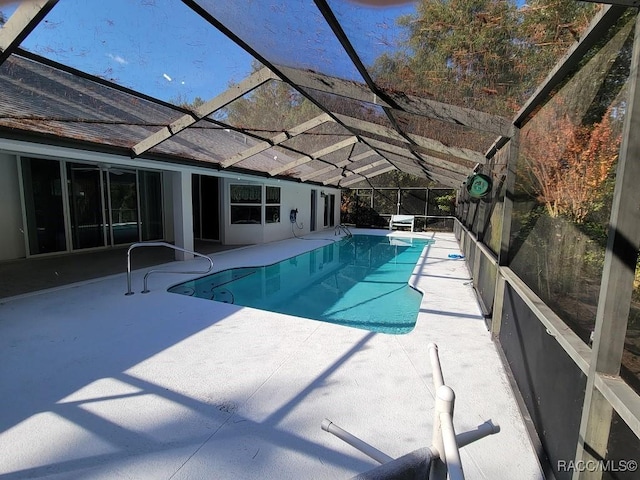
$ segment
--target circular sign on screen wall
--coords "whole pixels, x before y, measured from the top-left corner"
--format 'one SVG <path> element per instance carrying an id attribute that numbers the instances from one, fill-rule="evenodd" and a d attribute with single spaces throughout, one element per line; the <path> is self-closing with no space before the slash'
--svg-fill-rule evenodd
<path id="1" fill-rule="evenodd" d="M 481 198 L 487 195 L 491 191 L 492 185 L 492 181 L 490 177 L 486 175 L 482 174 L 473 174 L 467 181 L 466 187 L 468 192 L 471 197 L 476 198 Z"/>

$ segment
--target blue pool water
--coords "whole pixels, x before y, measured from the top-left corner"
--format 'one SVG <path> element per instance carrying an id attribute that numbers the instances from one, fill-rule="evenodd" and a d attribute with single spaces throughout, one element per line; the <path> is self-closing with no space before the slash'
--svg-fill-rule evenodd
<path id="1" fill-rule="evenodd" d="M 170 288 L 171 292 L 329 322 L 383 333 L 400 334 L 409 332 L 414 328 L 422 296 L 407 283 L 421 253 L 431 240 L 400 238 L 370 235 L 356 235 L 269 266 L 234 268 L 182 283 Z"/>

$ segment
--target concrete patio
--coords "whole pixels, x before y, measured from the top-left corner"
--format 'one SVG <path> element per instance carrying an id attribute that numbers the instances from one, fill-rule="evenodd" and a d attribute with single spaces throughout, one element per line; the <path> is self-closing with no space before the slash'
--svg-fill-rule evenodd
<path id="1" fill-rule="evenodd" d="M 0 299 L 57 287 L 126 272 L 126 253 L 128 244 L 107 249 L 82 251 L 73 254 L 47 255 L 0 262 Z M 173 261 L 175 257 L 173 250 L 166 248 L 149 248 L 147 249 L 136 249 L 131 258 L 132 269 L 146 268 Z M 194 248 L 196 252 L 207 255 L 236 248 L 239 246 L 224 246 L 217 243 L 196 240 Z"/>
<path id="2" fill-rule="evenodd" d="M 426 346 L 430 342 L 438 343 L 445 381 L 456 391 L 455 427 L 458 433 L 473 428 L 489 419 L 501 426 L 501 432 L 461 449 L 466 479 L 544 479 L 508 380 L 477 303 L 465 262 L 447 257 L 460 251 L 452 233 L 423 233 L 436 242 L 426 248 L 411 280 L 424 294 L 416 327 L 410 334 L 393 336 L 168 293 L 166 288 L 190 277 L 175 274 L 153 275 L 150 281 L 151 293 L 127 296 L 124 273 L 0 301 L 0 479 L 35 478 L 62 479 L 345 479 L 375 467 L 377 463 L 319 428 L 325 416 L 394 458 L 431 443 L 434 391 Z M 333 232 L 322 232 L 307 237 L 212 254 L 216 269 L 272 263 L 333 241 Z M 140 292 L 145 269 L 134 272 L 134 291 Z M 189 260 L 189 268 L 201 268 L 204 260 Z M 166 268 L 182 270 L 185 263 L 171 262 Z M 387 235 L 387 231 L 357 231 Z"/>

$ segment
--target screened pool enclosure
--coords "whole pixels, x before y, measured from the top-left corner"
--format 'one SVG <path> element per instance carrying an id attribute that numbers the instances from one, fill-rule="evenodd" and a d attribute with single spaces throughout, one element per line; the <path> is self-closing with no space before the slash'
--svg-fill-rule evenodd
<path id="1" fill-rule="evenodd" d="M 547 471 L 560 478 L 638 478 L 634 472 L 582 472 L 562 470 L 562 461 L 616 461 L 638 459 L 640 450 L 640 222 L 640 137 L 638 1 L 624 0 L 599 4 L 587 2 L 483 2 L 466 17 L 435 8 L 452 4 L 462 13 L 465 3 L 418 1 L 378 8 L 344 0 L 238 1 L 177 0 L 88 2 L 81 0 L 0 2 L 0 219 L 2 260 L 126 244 L 141 240 L 169 240 L 182 247 L 193 246 L 194 237 L 231 244 L 268 242 L 293 235 L 289 215 L 295 210 L 304 233 L 345 223 L 386 228 L 390 214 L 417 215 L 419 230 L 453 229 L 462 248 L 491 335 L 503 357 Z M 527 36 L 509 37 L 502 21 L 529 28 Z M 536 14 L 552 7 L 558 17 L 553 30 Z M 486 179 L 488 191 L 479 195 L 470 187 L 479 178 Z"/>

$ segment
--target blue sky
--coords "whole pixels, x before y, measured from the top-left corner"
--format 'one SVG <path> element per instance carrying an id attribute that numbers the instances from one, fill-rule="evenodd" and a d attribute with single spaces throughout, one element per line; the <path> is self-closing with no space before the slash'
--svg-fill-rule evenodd
<path id="1" fill-rule="evenodd" d="M 180 2 L 164 0 L 150 1 L 110 0 L 106 2 L 79 0 L 61 0 L 34 32 L 23 43 L 24 47 L 39 54 L 165 100 L 180 97 L 192 99 L 196 96 L 209 98 L 227 88 L 228 82 L 241 80 L 250 68 L 250 58 L 224 36 L 208 26 L 204 21 Z"/>
<path id="2" fill-rule="evenodd" d="M 53 10 L 23 43 L 24 48 L 49 58 L 164 100 L 191 100 L 197 96 L 206 100 L 226 90 L 230 83 L 240 81 L 250 73 L 252 58 L 178 0 L 112 0 L 106 1 L 60 0 Z M 311 0 L 239 0 L 228 2 L 202 1 L 210 12 L 237 31 L 247 33 L 254 48 L 270 56 L 270 60 L 301 68 L 310 68 L 332 75 L 359 80 L 357 73 L 330 34 Z M 389 49 L 398 33 L 394 17 L 414 11 L 414 4 L 384 8 L 369 8 L 340 0 L 332 0 L 330 4 L 365 63 L 370 62 L 379 54 Z M 6 13 L 12 13 L 10 5 L 3 8 Z"/>

